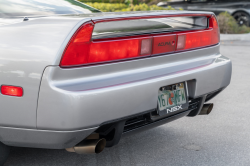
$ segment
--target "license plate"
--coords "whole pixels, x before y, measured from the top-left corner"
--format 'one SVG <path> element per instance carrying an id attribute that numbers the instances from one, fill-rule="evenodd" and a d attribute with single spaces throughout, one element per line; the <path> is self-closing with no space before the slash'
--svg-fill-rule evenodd
<path id="1" fill-rule="evenodd" d="M 160 115 L 164 115 L 168 114 L 187 109 L 188 105 L 186 96 L 185 85 L 184 83 L 176 83 L 178 84 L 168 85 L 170 86 L 161 87 L 158 93 L 158 114 Z"/>

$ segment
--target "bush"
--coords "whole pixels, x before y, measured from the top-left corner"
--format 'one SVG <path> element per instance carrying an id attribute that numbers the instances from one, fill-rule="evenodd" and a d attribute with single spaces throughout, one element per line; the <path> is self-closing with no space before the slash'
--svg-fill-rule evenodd
<path id="1" fill-rule="evenodd" d="M 170 6 L 167 7 L 167 8 L 156 6 L 158 5 L 151 5 L 150 8 L 150 10 L 176 10 L 176 9 Z"/>
<path id="2" fill-rule="evenodd" d="M 96 3 L 94 2 L 101 3 L 125 3 L 125 0 L 79 0 L 80 2 L 87 3 L 87 2 L 92 3 Z"/>
<path id="3" fill-rule="evenodd" d="M 95 8 L 103 12 L 112 12 L 129 11 L 141 11 L 158 10 L 173 10 L 175 9 L 170 6 L 166 7 L 168 8 L 159 7 L 156 5 L 154 5 L 150 6 L 144 3 L 143 4 L 133 5 L 128 5 L 121 3 L 96 3 L 98 2 L 92 3 L 86 2 L 84 3 Z"/>
<path id="4" fill-rule="evenodd" d="M 94 2 L 96 3 L 84 3 L 95 8 L 103 12 L 110 12 L 123 11 L 121 10 L 125 9 L 129 7 L 125 4 L 119 3 L 112 3 L 114 4 L 106 3 L 100 3 Z"/>
<path id="5" fill-rule="evenodd" d="M 130 5 L 130 8 L 129 6 L 128 11 L 149 11 L 150 9 L 150 8 L 147 4 L 143 3 L 145 4 L 134 5 Z"/>
<path id="6" fill-rule="evenodd" d="M 128 11 L 142 11 L 157 10 L 176 10 L 170 6 L 168 6 L 168 8 L 159 7 L 156 5 L 148 6 L 150 5 L 144 4 L 140 4 L 138 5 L 130 5 L 130 8 L 129 6 Z"/>
<path id="7" fill-rule="evenodd" d="M 248 33 L 250 32 L 250 28 L 244 25 L 243 26 L 239 26 L 235 19 L 230 14 L 226 12 L 223 12 L 222 14 L 221 12 L 217 18 L 219 25 L 220 29 L 220 33 L 225 34 L 237 34 Z"/>
<path id="8" fill-rule="evenodd" d="M 147 4 L 154 5 L 152 4 L 156 4 L 161 1 L 163 0 L 78 0 L 84 3 L 88 2 L 93 3 L 97 2 L 98 3 L 121 3 L 132 4 L 136 5 L 145 3 Z"/>

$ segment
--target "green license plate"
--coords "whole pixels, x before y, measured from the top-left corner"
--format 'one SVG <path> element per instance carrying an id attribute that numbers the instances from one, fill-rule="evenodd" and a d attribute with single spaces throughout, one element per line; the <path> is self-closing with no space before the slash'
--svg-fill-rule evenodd
<path id="1" fill-rule="evenodd" d="M 158 114 L 161 115 L 169 114 L 175 112 L 185 109 L 184 107 L 188 106 L 187 101 L 185 88 L 185 84 L 183 83 L 176 83 L 178 84 L 168 85 L 170 86 L 161 87 L 158 93 Z"/>

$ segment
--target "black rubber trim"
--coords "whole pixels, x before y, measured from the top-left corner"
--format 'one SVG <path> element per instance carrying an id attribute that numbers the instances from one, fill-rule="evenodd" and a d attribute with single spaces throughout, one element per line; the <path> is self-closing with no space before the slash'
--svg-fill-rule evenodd
<path id="1" fill-rule="evenodd" d="M 122 32 L 111 34 L 103 34 L 93 35 L 92 37 L 93 41 L 101 39 L 109 39 L 109 40 L 113 38 L 115 39 L 121 37 L 135 37 L 142 35 L 150 35 L 163 34 L 167 33 L 171 34 L 175 32 L 188 31 L 202 30 L 206 30 L 208 28 L 206 27 L 197 27 L 193 28 L 184 28 L 168 29 L 160 29 L 160 31 L 158 30 L 151 30 L 135 32 Z"/>
<path id="2" fill-rule="evenodd" d="M 124 121 L 122 120 L 127 120 L 131 118 L 146 114 L 151 112 L 155 110 L 155 108 L 153 109 L 139 113 L 131 115 L 117 119 L 105 122 L 100 125 L 100 127 L 106 125 L 111 124 L 117 122 Z"/>
<path id="3" fill-rule="evenodd" d="M 194 100 L 198 100 L 198 104 L 197 108 L 190 112 L 187 116 L 192 117 L 197 116 L 200 112 L 205 102 L 206 96 L 205 94 L 204 96 L 203 96 L 199 98 L 194 99 Z"/>
<path id="4" fill-rule="evenodd" d="M 167 123 L 175 120 L 188 115 L 190 111 L 191 110 L 187 110 L 187 111 L 182 112 L 166 118 L 158 120 L 159 121 L 155 121 L 147 125 L 136 128 L 132 130 L 126 131 L 128 132 L 123 132 L 123 136 L 126 136 L 134 134 L 140 132 L 156 127 Z"/>
<path id="5" fill-rule="evenodd" d="M 227 87 L 223 88 L 220 88 L 220 89 L 208 94 L 205 101 L 206 102 L 210 100 L 216 96 L 226 88 Z"/>

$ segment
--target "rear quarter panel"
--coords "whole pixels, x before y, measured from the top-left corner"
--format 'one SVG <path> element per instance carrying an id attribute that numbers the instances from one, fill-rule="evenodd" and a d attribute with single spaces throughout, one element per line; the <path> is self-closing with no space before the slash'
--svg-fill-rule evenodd
<path id="1" fill-rule="evenodd" d="M 31 19 L 28 21 L 8 25 L 4 26 L 0 26 L 0 85 L 13 85 L 22 87 L 24 91 L 23 97 L 15 97 L 0 95 L 0 103 L 1 107 L 0 114 L 0 126 L 31 128 L 36 128 L 36 112 L 38 95 L 41 77 L 44 69 L 47 66 L 54 63 L 57 53 L 65 39 L 70 33 L 74 26 L 78 23 L 80 19 L 72 18 L 46 17 L 48 18 L 41 18 Z"/>

